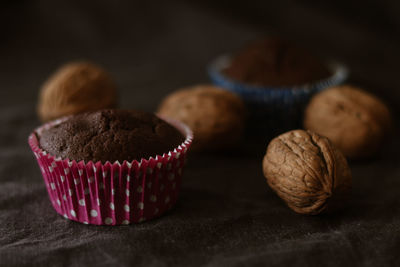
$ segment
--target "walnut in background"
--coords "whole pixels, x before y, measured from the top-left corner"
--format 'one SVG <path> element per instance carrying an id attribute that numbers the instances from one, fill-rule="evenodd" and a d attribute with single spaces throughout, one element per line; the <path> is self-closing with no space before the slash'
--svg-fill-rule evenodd
<path id="1" fill-rule="evenodd" d="M 192 150 L 214 150 L 227 148 L 236 144 L 241 137 L 244 129 L 245 109 L 243 102 L 239 97 L 232 93 L 211 85 L 199 85 L 188 88 L 185 88 L 172 93 L 165 98 L 159 107 L 158 113 L 164 116 L 172 118 L 183 122 L 191 128 L 194 134 L 194 140 L 192 146 Z"/>
<path id="2" fill-rule="evenodd" d="M 299 130 L 295 130 L 283 134 L 273 139 L 268 146 L 266 154 L 263 160 L 263 172 L 269 185 L 288 206 L 297 213 L 314 215 L 322 212 L 333 206 L 340 205 L 351 186 L 351 172 L 344 156 L 328 139 L 310 131 Z"/>
<path id="3" fill-rule="evenodd" d="M 304 120 L 304 128 L 311 130 L 329 138 L 347 157 L 354 159 L 372 156 L 380 147 L 391 128 L 391 116 L 389 111 L 384 103 L 374 96 L 358 88 L 347 85 L 327 89 L 313 97 L 305 111 Z"/>
<path id="4" fill-rule="evenodd" d="M 40 92 L 37 110 L 40 120 L 44 122 L 68 115 L 76 114 L 88 111 L 93 111 L 106 108 L 112 108 L 116 107 L 117 99 L 117 93 L 116 86 L 107 72 L 101 68 L 89 62 L 73 62 L 63 66 L 54 73 L 43 85 Z"/>

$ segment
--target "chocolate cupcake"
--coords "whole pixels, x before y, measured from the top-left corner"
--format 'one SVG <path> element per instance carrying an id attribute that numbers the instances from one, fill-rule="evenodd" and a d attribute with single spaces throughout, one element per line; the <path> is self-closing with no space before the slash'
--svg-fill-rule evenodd
<path id="1" fill-rule="evenodd" d="M 63 118 L 49 123 L 37 129 L 29 138 L 29 143 L 39 163 L 53 206 L 58 213 L 69 219 L 90 224 L 105 224 L 110 225 L 127 224 L 157 217 L 172 207 L 177 200 L 186 152 L 191 143 L 192 137 L 191 131 L 184 125 L 176 121 L 170 120 L 165 121 L 152 114 L 137 111 L 119 110 L 102 110 L 96 112 L 86 113 Z"/>
<path id="2" fill-rule="evenodd" d="M 247 44 L 233 56 L 223 56 L 214 61 L 208 68 L 209 75 L 214 84 L 240 95 L 247 105 L 250 112 L 251 125 L 256 126 L 259 133 L 264 134 L 266 130 L 272 135 L 301 126 L 301 117 L 304 107 L 313 94 L 330 86 L 342 83 L 348 75 L 347 68 L 337 64 L 325 64 L 306 50 L 298 47 L 286 41 L 274 37 L 260 40 Z M 262 127 L 264 131 L 259 131 Z"/>
<path id="3" fill-rule="evenodd" d="M 298 47 L 290 43 L 277 38 L 270 38 L 256 41 L 247 45 L 233 57 L 231 63 L 223 72 L 227 76 L 234 80 L 255 86 L 275 87 L 279 88 L 287 86 L 294 86 L 318 81 L 329 77 L 331 72 L 314 56 L 306 50 Z"/>
<path id="4" fill-rule="evenodd" d="M 138 111 L 118 110 L 109 109 L 90 113 L 86 113 L 74 116 L 68 120 L 43 131 L 39 139 L 41 148 L 57 157 L 66 158 L 77 161 L 83 160 L 86 162 L 91 161 L 95 162 L 100 161 L 104 163 L 107 161 L 113 162 L 118 161 L 121 163 L 125 160 L 129 162 L 157 155 L 161 155 L 180 145 L 184 140 L 183 135 L 174 127 L 152 114 Z"/>

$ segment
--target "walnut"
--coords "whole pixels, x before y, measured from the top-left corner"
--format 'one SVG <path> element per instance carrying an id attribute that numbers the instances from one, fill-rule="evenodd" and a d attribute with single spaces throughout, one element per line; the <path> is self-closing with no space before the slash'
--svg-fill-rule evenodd
<path id="1" fill-rule="evenodd" d="M 166 97 L 160 105 L 158 113 L 162 115 L 179 120 L 185 123 L 193 130 L 194 138 L 192 149 L 197 151 L 204 150 L 215 150 L 227 148 L 236 144 L 241 137 L 244 129 L 245 108 L 243 102 L 239 97 L 232 93 L 211 85 L 198 85 L 192 87 L 179 90 Z"/>
<path id="2" fill-rule="evenodd" d="M 75 114 L 88 111 L 93 111 L 105 108 L 114 108 L 117 102 L 116 87 L 109 75 L 101 68 L 93 64 L 86 62 L 73 62 L 63 66 L 52 75 L 43 85 L 40 92 L 38 107 L 37 109 L 39 117 L 42 121 L 49 121 L 67 115 Z"/>
<path id="3" fill-rule="evenodd" d="M 328 89 L 314 96 L 306 109 L 304 119 L 304 127 L 327 137 L 349 158 L 362 158 L 372 156 L 379 148 L 385 139 L 391 128 L 391 115 L 386 105 L 374 96 L 360 89 L 346 85 Z"/>
<path id="4" fill-rule="evenodd" d="M 311 215 L 318 214 L 330 207 L 340 202 L 349 190 L 351 186 L 351 173 L 346 160 L 342 153 L 333 146 L 328 139 L 310 131 L 299 130 L 295 130 L 283 134 L 273 139 L 268 146 L 266 154 L 263 160 L 263 172 L 269 185 L 287 204 L 291 209 L 298 213 Z"/>

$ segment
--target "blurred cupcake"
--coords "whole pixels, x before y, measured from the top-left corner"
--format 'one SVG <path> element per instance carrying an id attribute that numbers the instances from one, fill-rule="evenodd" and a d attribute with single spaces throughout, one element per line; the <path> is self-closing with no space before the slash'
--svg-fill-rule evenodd
<path id="1" fill-rule="evenodd" d="M 86 224 L 109 225 L 129 224 L 135 222 L 139 222 L 159 216 L 171 208 L 177 200 L 186 153 L 192 141 L 192 135 L 190 129 L 179 122 L 172 120 L 163 120 L 152 114 L 135 111 L 119 110 L 102 110 L 97 112 L 85 113 L 67 117 L 48 123 L 34 131 L 29 138 L 29 143 L 40 166 L 50 199 L 55 210 L 66 218 Z"/>
<path id="2" fill-rule="evenodd" d="M 262 128 L 267 129 L 272 135 L 301 125 L 301 115 L 306 104 L 313 94 L 330 86 L 340 84 L 346 79 L 348 72 L 344 66 L 336 64 L 326 65 L 307 51 L 279 38 L 266 38 L 249 44 L 245 46 L 233 56 L 221 56 L 211 63 L 208 69 L 209 75 L 213 83 L 237 94 L 245 101 L 251 114 L 251 125 L 257 125 L 258 129 Z"/>

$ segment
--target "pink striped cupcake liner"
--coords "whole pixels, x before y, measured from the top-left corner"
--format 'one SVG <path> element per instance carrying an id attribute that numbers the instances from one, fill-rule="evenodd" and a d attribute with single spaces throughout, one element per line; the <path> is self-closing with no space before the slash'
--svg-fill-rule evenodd
<path id="1" fill-rule="evenodd" d="M 86 224 L 103 225 L 121 225 L 141 222 L 158 217 L 173 207 L 177 200 L 181 184 L 183 167 L 186 161 L 187 151 L 192 142 L 193 134 L 187 126 L 177 121 L 166 118 L 162 118 L 181 132 L 186 138 L 182 144 L 167 153 L 139 161 L 110 163 L 75 161 L 55 157 L 40 148 L 38 138 L 43 130 L 65 121 L 67 117 L 46 124 L 36 129 L 29 137 L 29 144 L 37 160 L 52 204 L 56 212 L 68 219 Z"/>

